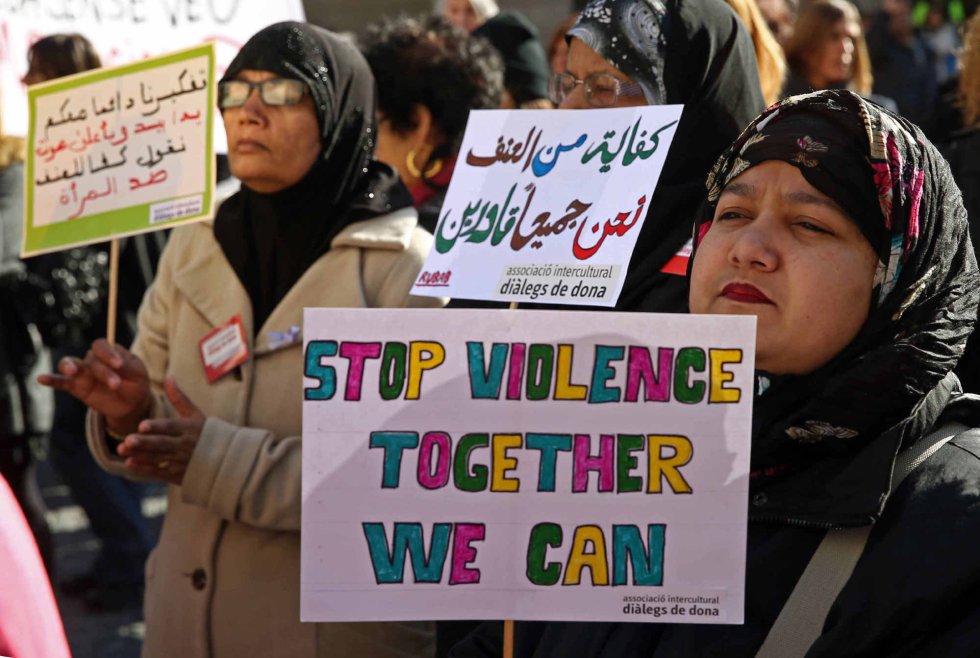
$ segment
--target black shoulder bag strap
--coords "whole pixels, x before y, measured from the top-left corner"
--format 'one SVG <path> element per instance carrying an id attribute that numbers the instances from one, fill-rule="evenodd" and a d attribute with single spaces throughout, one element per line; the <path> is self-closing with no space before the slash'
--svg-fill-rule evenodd
<path id="1" fill-rule="evenodd" d="M 804 656 L 822 631 L 829 609 L 850 577 L 868 539 L 872 526 L 829 530 L 815 552 L 769 632 L 755 658 L 794 658 Z M 897 457 L 889 494 L 894 492 L 909 473 L 925 461 L 955 436 L 969 429 L 966 425 L 956 422 L 949 422 L 900 453 Z"/>

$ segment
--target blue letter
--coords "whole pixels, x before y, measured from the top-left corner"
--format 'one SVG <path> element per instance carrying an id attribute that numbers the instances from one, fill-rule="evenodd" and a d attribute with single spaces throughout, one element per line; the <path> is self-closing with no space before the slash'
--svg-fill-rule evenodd
<path id="1" fill-rule="evenodd" d="M 606 382 L 615 376 L 615 370 L 609 366 L 609 361 L 623 360 L 625 351 L 623 346 L 609 346 L 597 345 L 592 381 L 590 389 L 590 403 L 619 402 L 621 394 L 620 387 L 605 387 Z"/>
<path id="2" fill-rule="evenodd" d="M 539 471 L 538 491 L 555 491 L 557 451 L 570 452 L 572 447 L 572 436 L 568 434 L 548 434 L 526 433 L 526 449 L 539 450 L 541 453 Z"/>
<path id="3" fill-rule="evenodd" d="M 414 580 L 417 583 L 440 583 L 453 524 L 439 523 L 434 525 L 429 557 L 425 557 L 422 525 L 418 523 L 395 523 L 392 546 L 390 551 L 383 523 L 363 523 L 362 527 L 368 544 L 377 584 L 402 583 L 404 579 L 405 554 L 410 554 Z"/>
<path id="4" fill-rule="evenodd" d="M 336 356 L 338 349 L 336 341 L 311 341 L 307 346 L 304 376 L 320 380 L 320 386 L 304 389 L 304 400 L 329 400 L 334 396 L 336 389 L 336 373 L 334 367 L 322 365 L 321 360 L 324 356 Z"/>
<path id="5" fill-rule="evenodd" d="M 628 558 L 632 566 L 634 586 L 661 586 L 663 578 L 663 566 L 665 531 L 665 524 L 649 524 L 648 529 L 648 541 L 645 547 L 637 525 L 613 525 L 613 586 L 627 585 L 626 563 Z"/>
<path id="6" fill-rule="evenodd" d="M 401 461 L 404 448 L 417 448 L 419 444 L 419 438 L 418 433 L 400 432 L 391 432 L 379 431 L 370 434 L 369 448 L 384 448 L 382 488 L 395 488 L 399 487 Z"/>
<path id="7" fill-rule="evenodd" d="M 494 343 L 492 347 L 489 367 L 485 371 L 484 360 L 484 345 L 480 342 L 467 342 L 468 357 L 472 399 L 498 399 L 507 355 L 507 344 Z"/>

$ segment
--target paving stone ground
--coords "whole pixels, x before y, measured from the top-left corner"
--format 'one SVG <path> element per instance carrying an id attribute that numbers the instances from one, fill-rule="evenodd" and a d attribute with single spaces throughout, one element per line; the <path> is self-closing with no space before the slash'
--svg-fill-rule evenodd
<path id="1" fill-rule="evenodd" d="M 87 609 L 79 599 L 64 596 L 56 587 L 55 592 L 73 658 L 139 658 L 144 629 L 141 606 L 110 613 L 95 613 Z M 57 579 L 62 580 L 79 576 L 87 572 L 99 549 L 99 542 L 90 531 L 86 517 L 70 497 L 68 490 L 46 462 L 40 462 L 37 475 L 49 510 L 48 519 L 55 533 Z M 165 505 L 164 490 L 160 488 L 149 492 L 145 498 L 143 507 L 154 534 L 158 533 Z"/>

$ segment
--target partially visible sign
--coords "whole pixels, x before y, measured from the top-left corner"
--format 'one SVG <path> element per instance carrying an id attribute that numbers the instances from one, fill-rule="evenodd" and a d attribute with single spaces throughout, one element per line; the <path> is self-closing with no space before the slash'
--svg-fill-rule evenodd
<path id="1" fill-rule="evenodd" d="M 78 2 L 63 0 L 0 0 L 0 112 L 4 134 L 26 135 L 28 121 L 25 88 L 20 81 L 27 71 L 27 48 L 39 38 L 56 33 L 81 33 L 94 44 L 105 66 L 116 66 L 211 41 L 215 42 L 218 77 L 248 38 L 267 25 L 286 20 L 304 20 L 302 0 L 281 0 L 274 2 L 259 0 L 89 0 Z M 216 148 L 223 150 L 223 130 L 219 127 Z"/>
<path id="2" fill-rule="evenodd" d="M 436 229 L 434 246 L 411 293 L 418 295 L 460 297 L 470 299 L 585 305 L 613 306 L 618 298 L 634 246 L 640 232 L 683 107 L 674 105 L 594 110 L 472 111 L 461 149 Z"/>
<path id="3" fill-rule="evenodd" d="M 28 89 L 31 123 L 28 137 L 24 245 L 25 256 L 167 227 L 180 223 L 211 217 L 214 194 L 214 154 L 211 138 L 215 108 L 215 62 L 213 46 L 208 45 L 116 68 L 95 70 Z"/>

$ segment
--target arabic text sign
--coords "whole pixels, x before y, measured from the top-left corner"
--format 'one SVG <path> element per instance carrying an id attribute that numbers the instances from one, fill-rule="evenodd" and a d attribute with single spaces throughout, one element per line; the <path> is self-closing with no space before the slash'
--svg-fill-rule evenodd
<path id="1" fill-rule="evenodd" d="M 742 623 L 755 320 L 747 317 L 634 314 L 606 314 L 559 312 L 306 309 L 304 330 L 305 350 L 301 615 L 305 622 L 428 619 L 483 619 L 648 621 Z"/>
<path id="2" fill-rule="evenodd" d="M 87 0 L 81 3 L 62 0 L 0 0 L 0 107 L 4 133 L 26 136 L 28 125 L 26 95 L 20 81 L 27 71 L 27 47 L 40 38 L 55 33 L 79 33 L 87 37 L 97 49 L 104 66 L 116 66 L 211 41 L 215 41 L 219 76 L 248 38 L 264 27 L 283 20 L 305 20 L 301 0 L 281 0 L 276 3 L 257 0 L 169 0 L 158 2 L 150 0 Z M 224 133 L 219 123 L 216 133 L 220 138 L 217 149 L 224 152 Z"/>
<path id="3" fill-rule="evenodd" d="M 581 111 L 472 111 L 456 166 L 437 226 L 435 244 L 411 293 L 477 299 L 613 306 L 618 295 L 683 106 L 648 106 L 644 107 Z"/>
<path id="4" fill-rule="evenodd" d="M 25 238 L 24 253 L 28 255 L 171 226 L 178 223 L 211 217 L 214 186 L 212 134 L 214 113 L 214 48 L 208 45 L 114 69 L 102 69 L 29 89 L 30 117 Z"/>

